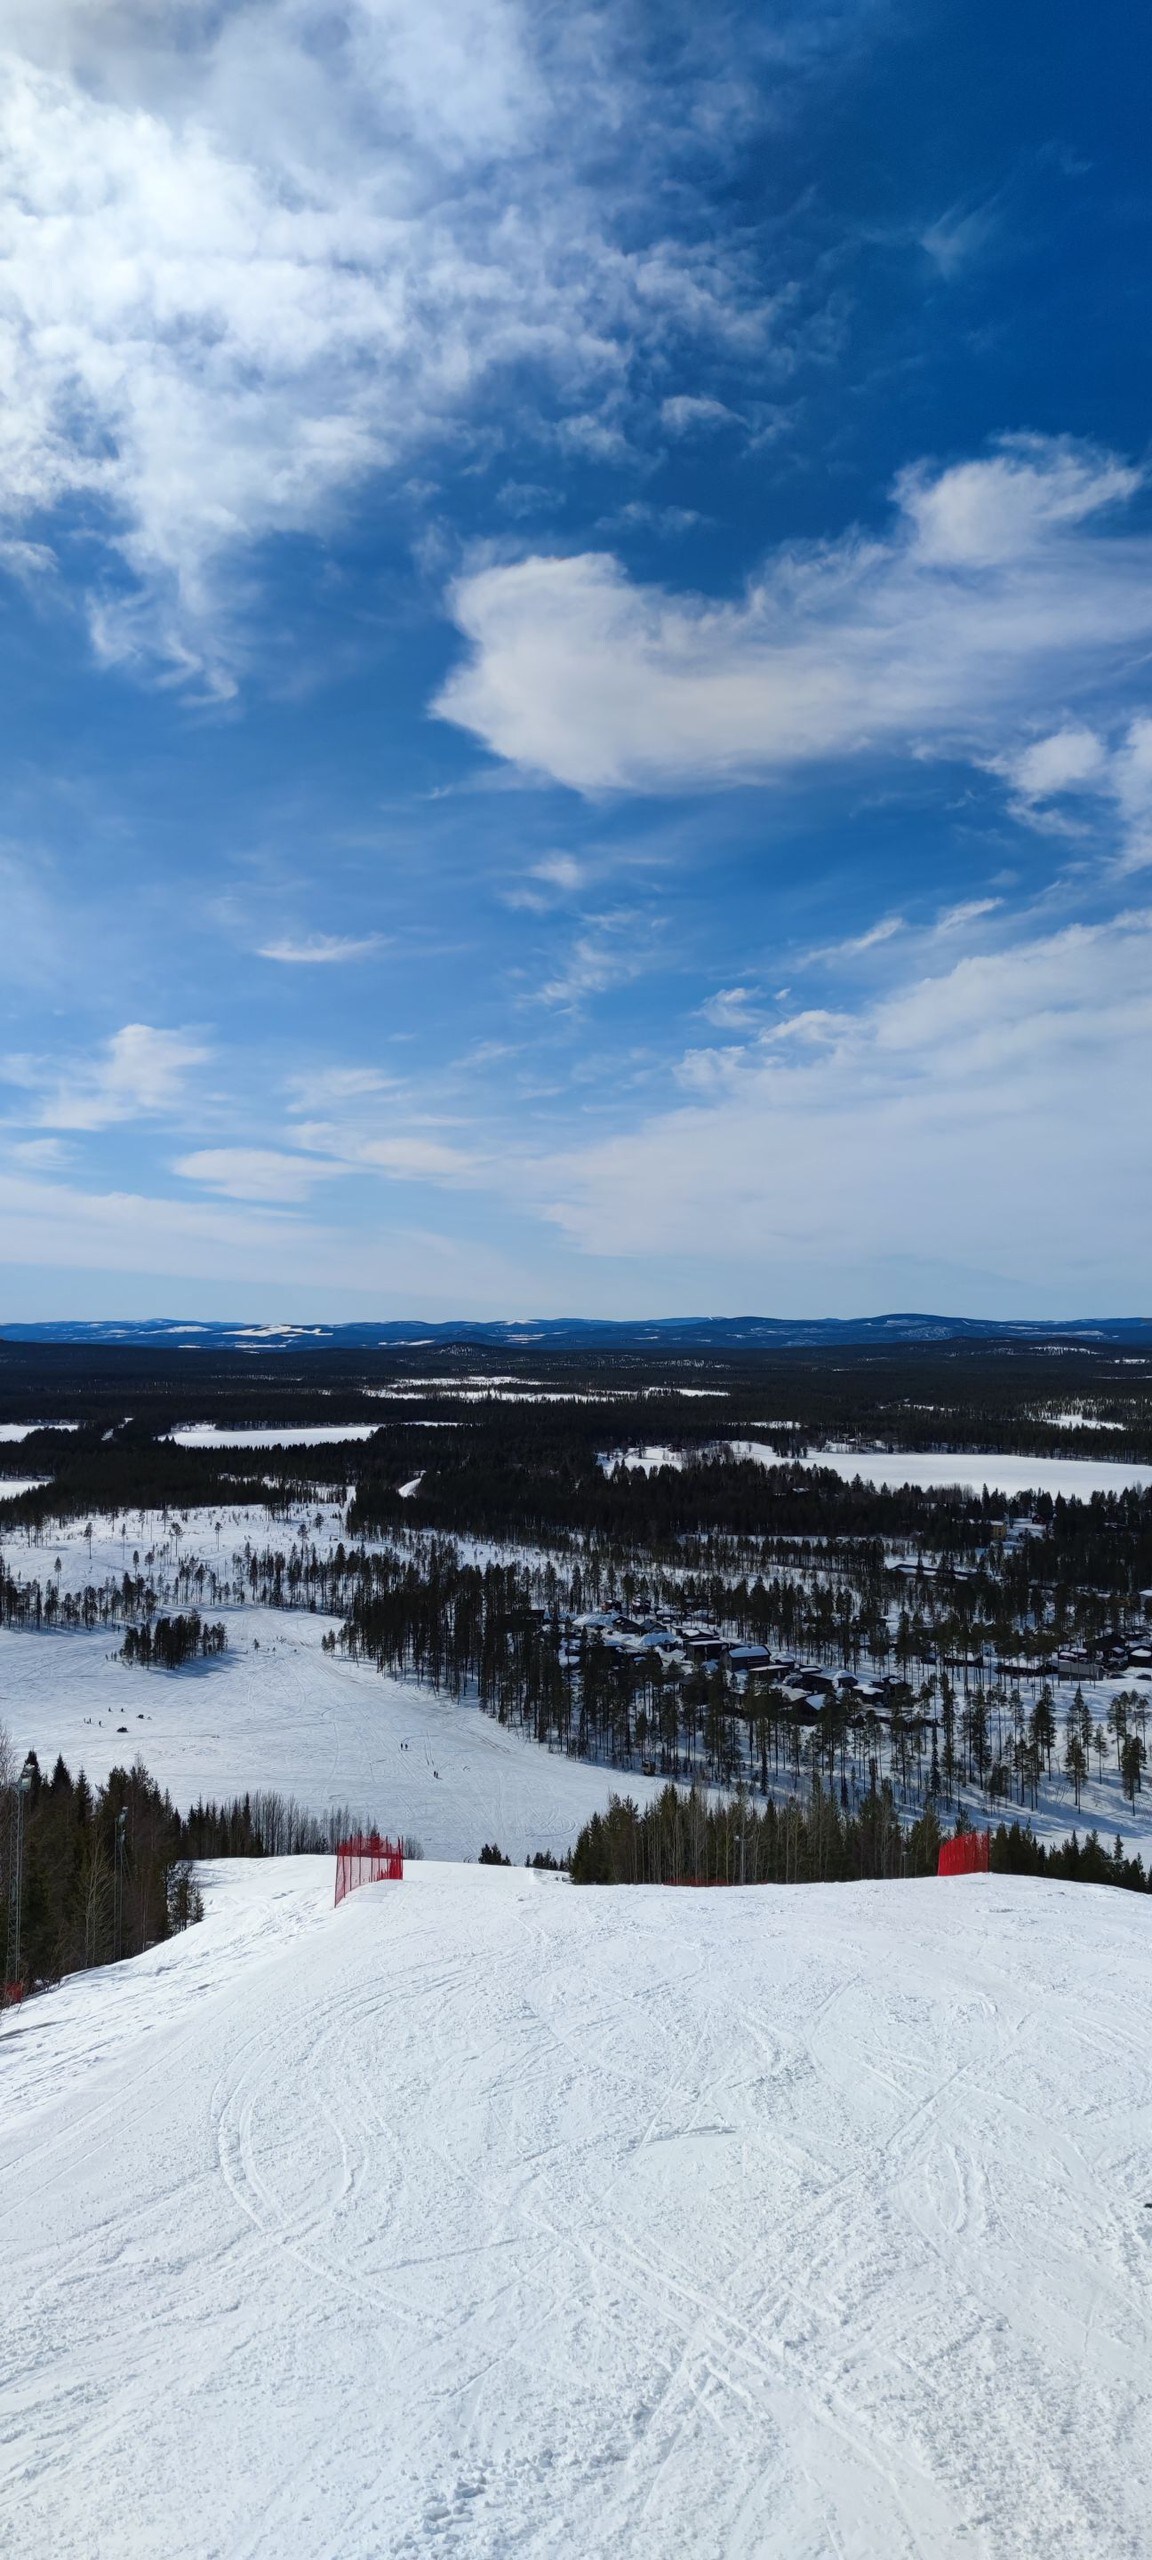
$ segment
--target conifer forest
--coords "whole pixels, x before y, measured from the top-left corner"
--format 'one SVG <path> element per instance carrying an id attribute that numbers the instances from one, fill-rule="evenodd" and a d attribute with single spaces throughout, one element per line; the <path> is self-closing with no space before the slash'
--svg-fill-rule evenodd
<path id="1" fill-rule="evenodd" d="M 943 1831 L 976 1822 L 993 1831 L 999 1861 L 1143 1886 L 1141 1861 L 1082 1838 L 1082 1795 L 1108 1778 L 1120 1808 L 1143 1809 L 1152 1689 L 1152 1465 L 1152 1359 L 1125 1349 L 980 1341 L 738 1355 L 518 1352 L 204 1354 L 0 1344 L 0 1468 L 0 1627 L 53 1643 L 100 1630 L 133 1681 L 227 1679 L 230 1650 L 254 1610 L 321 1617 L 323 1650 L 471 1706 L 550 1753 L 619 1773 L 613 1807 L 580 1833 L 571 1871 L 582 1880 L 757 1881 L 927 1872 Z M 274 1812 L 274 1792 L 178 1811 L 140 1763 L 92 1783 L 61 1760 L 42 1773 L 36 1756 L 25 1798 L 23 1962 L 45 1977 L 153 1942 L 193 1911 L 190 1860 L 331 1840 L 334 1818 Z M 1054 1786 L 1067 1798 L 1069 1839 L 1046 1850 L 1030 1825 Z M 1005 1451 L 1037 1480 L 1015 1494 L 982 1480 Z M 66 1574 L 52 1539 L 96 1553 L 104 1567 Z M 1104 1480 L 1079 1494 L 1045 1478 L 1094 1463 Z M 0 1849 L 10 1871 L 15 1771 L 7 1770 Z M 629 1777 L 664 1785 L 644 1810 L 628 1802 Z"/>

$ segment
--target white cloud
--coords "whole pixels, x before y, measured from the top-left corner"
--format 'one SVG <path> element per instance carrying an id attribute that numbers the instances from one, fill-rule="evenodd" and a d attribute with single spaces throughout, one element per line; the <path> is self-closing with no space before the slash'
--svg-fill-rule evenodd
<path id="1" fill-rule="evenodd" d="M 565 892 L 575 892 L 582 884 L 585 877 L 585 866 L 575 857 L 566 853 L 552 853 L 531 866 L 532 876 Z"/>
<path id="2" fill-rule="evenodd" d="M 944 910 L 937 919 L 933 931 L 940 936 L 961 932 L 985 916 L 997 911 L 1003 902 L 997 898 L 979 898 L 962 901 Z M 866 947 L 869 939 L 882 939 L 878 931 L 874 937 L 865 937 L 860 947 Z"/>
<path id="3" fill-rule="evenodd" d="M 1052 796 L 1091 785 L 1098 779 L 1107 761 L 1104 743 L 1092 729 L 1070 724 L 1038 740 L 1012 759 L 1007 768 L 1018 791 L 1026 799 L 1046 800 Z"/>
<path id="4" fill-rule="evenodd" d="M 361 1139 L 349 1152 L 357 1165 L 398 1180 L 449 1179 L 471 1176 L 477 1161 L 470 1151 L 418 1133 L 397 1133 L 393 1135 Z"/>
<path id="5" fill-rule="evenodd" d="M 584 1254 L 665 1258 L 698 1256 L 707 1237 L 721 1263 L 762 1274 L 761 1303 L 797 1269 L 841 1272 L 885 1262 L 955 1264 L 972 1255 L 1023 1284 L 1066 1285 L 1102 1312 L 1141 1312 L 1152 1242 L 1152 910 L 1039 937 L 1015 948 L 968 955 L 946 970 L 916 978 L 859 1012 L 805 1012 L 743 1047 L 694 1052 L 684 1063 L 685 1104 L 531 1175 L 538 1201 Z"/>
<path id="6" fill-rule="evenodd" d="M 325 1070 L 293 1083 L 291 1107 L 291 1141 L 307 1154 L 286 1160 L 297 1166 L 314 1159 L 318 1176 L 352 1172 L 373 1173 L 385 1179 L 455 1181 L 473 1176 L 482 1152 L 473 1145 L 461 1146 L 440 1132 L 457 1124 L 429 1111 L 417 1094 L 371 1070 Z"/>
<path id="7" fill-rule="evenodd" d="M 710 396 L 681 394 L 666 398 L 662 403 L 660 412 L 662 423 L 678 436 L 701 430 L 710 430 L 724 425 L 740 423 L 733 412 L 722 402 Z"/>
<path id="8" fill-rule="evenodd" d="M 374 1108 L 379 1098 L 399 1092 L 399 1080 L 375 1067 L 312 1068 L 305 1074 L 293 1077 L 289 1082 L 290 1108 L 295 1113 L 309 1113 L 360 1104 Z"/>
<path id="9" fill-rule="evenodd" d="M 515 884 L 500 892 L 502 903 L 512 910 L 544 915 L 554 908 L 558 898 L 565 899 L 573 897 L 588 879 L 588 866 L 569 854 L 555 853 L 546 856 L 531 865 Z"/>
<path id="10" fill-rule="evenodd" d="M 885 538 L 781 550 L 736 604 L 633 585 L 612 556 L 540 557 L 479 567 L 456 584 L 451 606 L 471 653 L 442 689 L 436 708 L 504 758 L 583 790 L 680 788 L 766 778 L 821 760 L 924 751 L 970 754 L 985 763 L 1023 749 L 1043 705 L 1108 675 L 1128 682 L 1131 653 L 1152 641 L 1152 538 L 1095 521 L 1131 497 L 1139 475 L 1111 458 L 1040 439 L 1018 439 L 984 461 L 901 476 L 894 524 Z"/>
<path id="11" fill-rule="evenodd" d="M 995 237 L 999 227 L 998 212 L 993 204 L 969 207 L 953 206 L 928 226 L 921 235 L 921 245 L 941 275 L 948 281 L 965 271 L 986 249 Z"/>
<path id="12" fill-rule="evenodd" d="M 971 461 L 934 476 L 921 467 L 902 474 L 898 486 L 901 503 L 913 529 L 915 555 L 922 566 L 975 571 L 1006 569 L 1050 551 L 1052 536 L 1132 497 L 1140 484 L 1141 473 L 1109 457 L 1053 440 L 1019 439 L 992 460 Z"/>
<path id="13" fill-rule="evenodd" d="M 126 1191 L 90 1191 L 80 1186 L 0 1174 L 0 1261 L 6 1264 L 170 1274 L 182 1285 L 195 1276 L 210 1279 L 240 1272 L 277 1282 L 284 1279 L 286 1243 L 292 1237 L 294 1273 L 301 1232 L 291 1224 L 195 1201 L 178 1201 Z M 306 1262 L 299 1276 L 308 1277 Z"/>
<path id="14" fill-rule="evenodd" d="M 806 964 L 833 964 L 863 956 L 889 942 L 907 930 L 903 916 L 893 914 L 881 919 L 861 933 L 810 950 L 804 957 Z"/>
<path id="15" fill-rule="evenodd" d="M 296 940 L 285 938 L 260 946 L 257 957 L 291 966 L 336 965 L 368 956 L 382 947 L 385 938 L 377 933 L 362 937 L 346 937 L 318 934 Z"/>
<path id="16" fill-rule="evenodd" d="M 13 1143 L 6 1148 L 6 1154 L 13 1163 L 33 1171 L 57 1171 L 65 1165 L 71 1151 L 61 1138 L 43 1138 Z"/>
<path id="17" fill-rule="evenodd" d="M 1122 726 L 1119 735 L 1107 740 L 1091 728 L 1068 724 L 1033 743 L 1021 753 L 992 760 L 1015 788 L 1017 809 L 1037 825 L 1067 830 L 1070 823 L 1058 805 L 1073 794 L 1094 799 L 1093 819 L 1107 808 L 1119 821 L 1120 845 L 1115 868 L 1122 872 L 1135 872 L 1152 864 L 1152 718 L 1142 715 Z"/>
<path id="18" fill-rule="evenodd" d="M 147 1115 L 173 1112 L 184 1102 L 191 1070 L 209 1059 L 209 1049 L 183 1033 L 165 1031 L 146 1024 L 128 1024 L 109 1040 L 99 1058 L 64 1063 L 41 1057 L 15 1056 L 0 1062 L 0 1078 L 31 1093 L 31 1102 L 17 1118 L 47 1128 L 92 1131 Z"/>
<path id="19" fill-rule="evenodd" d="M 173 1170 L 182 1178 L 229 1198 L 274 1203 L 296 1203 L 307 1199 L 318 1182 L 347 1170 L 343 1166 L 326 1164 L 312 1157 L 278 1150 L 247 1147 L 224 1147 L 192 1151 L 175 1161 Z"/>
<path id="20" fill-rule="evenodd" d="M 410 1314 L 414 1306 L 449 1317 L 465 1305 L 497 1315 L 516 1303 L 523 1284 L 523 1266 L 497 1243 L 396 1227 L 352 1233 L 310 1224 L 291 1213 L 125 1191 L 98 1191 L 0 1173 L 0 1267 L 8 1270 L 5 1291 L 9 1313 L 35 1314 L 43 1305 L 42 1270 L 157 1277 L 170 1284 L 147 1301 L 150 1312 L 187 1313 L 190 1293 L 203 1305 L 205 1289 L 246 1281 L 259 1289 L 264 1307 L 271 1289 L 280 1305 L 288 1287 L 298 1312 L 328 1318 L 354 1294 L 364 1315 Z M 60 1312 L 90 1312 L 93 1296 L 86 1279 L 71 1303 L 61 1293 Z M 11 1274 L 31 1267 L 34 1281 L 22 1289 Z M 123 1300 L 109 1292 L 108 1313 L 123 1312 Z"/>
<path id="21" fill-rule="evenodd" d="M 718 990 L 699 1007 L 700 1015 L 717 1028 L 747 1028 L 755 1016 L 755 1010 L 760 1000 L 755 990 L 742 986 Z"/>
<path id="22" fill-rule="evenodd" d="M 151 0 L 8 0 L 0 29 L 0 347 L 6 390 L 0 437 L 0 510 L 12 524 L 79 507 L 106 527 L 113 549 L 90 609 L 97 648 L 112 662 L 154 658 L 224 694 L 234 681 L 225 571 L 244 549 L 275 533 L 328 529 L 346 492 L 462 418 L 476 393 L 502 366 L 547 377 L 563 431 L 620 445 L 618 406 L 634 352 L 755 325 L 745 279 L 715 246 L 636 234 L 637 150 L 620 157 L 619 134 L 631 128 L 655 163 L 675 154 L 676 113 L 645 115 L 624 40 L 592 10 L 555 22 L 520 0 L 251 0 L 161 8 Z M 43 563 L 27 544 L 13 559 L 22 573 Z M 669 201 L 658 184 L 649 192 L 657 227 Z"/>
<path id="23" fill-rule="evenodd" d="M 1134 721 L 1114 758 L 1108 777 L 1122 816 L 1125 838 L 1122 867 L 1133 871 L 1147 867 L 1152 861 L 1152 719 L 1143 717 Z"/>
<path id="24" fill-rule="evenodd" d="M 660 953 L 653 937 L 659 930 L 656 920 L 626 911 L 587 918 L 585 929 L 576 936 L 557 972 L 543 983 L 537 992 L 539 1002 L 560 1007 L 575 1007 L 587 999 L 631 983 L 658 964 Z"/>

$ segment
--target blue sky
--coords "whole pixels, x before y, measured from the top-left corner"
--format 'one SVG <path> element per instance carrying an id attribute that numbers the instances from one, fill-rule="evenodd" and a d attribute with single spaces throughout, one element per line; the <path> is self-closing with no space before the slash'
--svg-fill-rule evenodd
<path id="1" fill-rule="evenodd" d="M 1147 1313 L 1152 1223 L 1152 509 L 1149 482 L 1150 208 L 1144 111 L 1151 44 L 1133 13 L 985 0 L 562 8 L 480 0 L 8 0 L 3 15 L 0 541 L 5 810 L 0 838 L 0 1315 L 833 1314 L 922 1305 L 978 1315 Z"/>

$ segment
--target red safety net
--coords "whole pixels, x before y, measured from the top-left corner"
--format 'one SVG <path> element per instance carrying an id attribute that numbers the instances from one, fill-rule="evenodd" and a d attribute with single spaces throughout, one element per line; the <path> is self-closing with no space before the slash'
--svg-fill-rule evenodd
<path id="1" fill-rule="evenodd" d="M 989 1834 L 985 1831 L 960 1835 L 942 1843 L 939 1853 L 938 1875 L 943 1876 L 989 1872 Z"/>
<path id="2" fill-rule="evenodd" d="M 403 1852 L 401 1844 L 374 1832 L 369 1835 L 356 1835 L 338 1845 L 335 1901 L 338 1906 L 348 1893 L 360 1886 L 384 1880 L 403 1880 Z"/>

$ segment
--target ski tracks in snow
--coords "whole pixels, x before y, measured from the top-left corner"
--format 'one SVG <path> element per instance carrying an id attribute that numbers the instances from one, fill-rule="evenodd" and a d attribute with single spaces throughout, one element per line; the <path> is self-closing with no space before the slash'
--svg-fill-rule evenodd
<path id="1" fill-rule="evenodd" d="M 85 2117 L 98 2156 L 78 2151 L 76 2112 L 32 2119 L 39 2145 L 12 2141 L 25 2196 L 1 2188 L 28 2306 L 31 2384 L 13 2399 L 7 2488 L 25 2503 L 21 2560 L 121 2560 L 126 2476 L 134 2560 L 547 2560 L 560 2551 L 638 2560 L 1021 2560 L 1145 2560 L 1152 2464 L 1140 2416 L 1148 2379 L 1147 2290 L 1152 2267 L 1145 2039 L 1152 2019 L 1152 1918 L 1137 1897 L 1003 1881 L 713 1894 L 578 1891 L 549 1874 L 427 1867 L 353 1898 L 202 2005 L 182 2038 L 142 2039 L 106 2069 Z"/>

